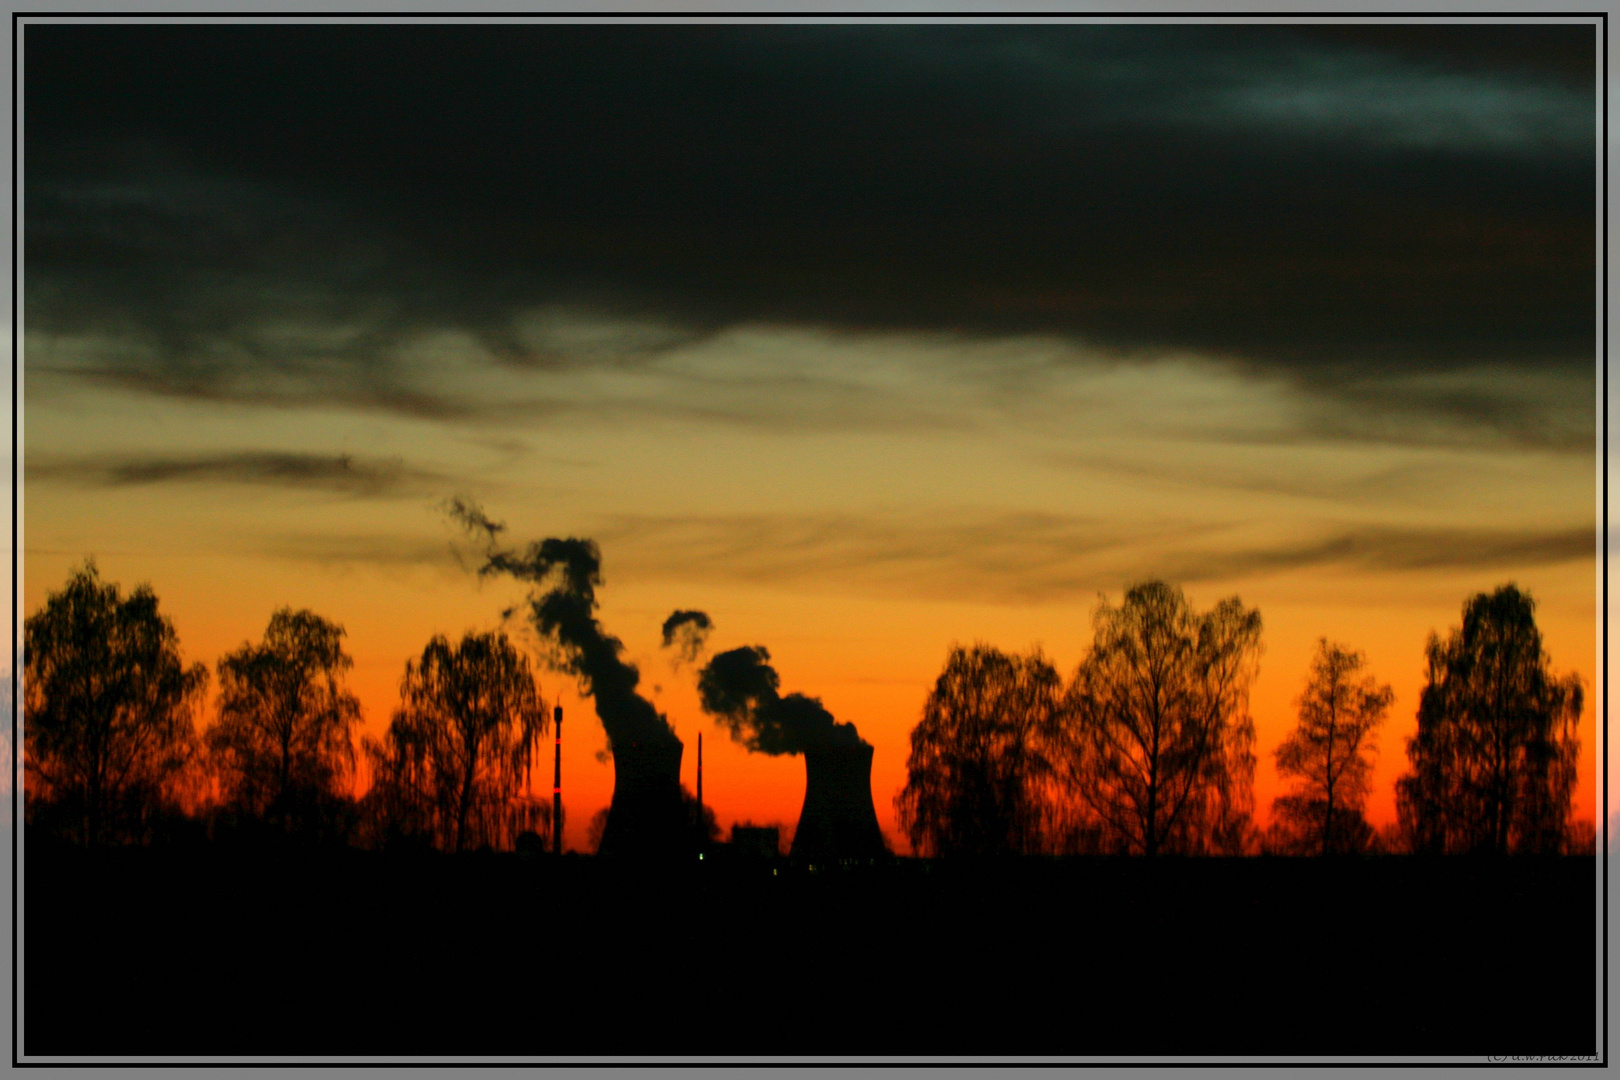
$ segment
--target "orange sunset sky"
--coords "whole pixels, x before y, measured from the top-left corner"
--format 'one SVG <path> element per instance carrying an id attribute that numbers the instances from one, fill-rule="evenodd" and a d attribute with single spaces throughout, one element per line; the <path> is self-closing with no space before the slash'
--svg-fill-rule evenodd
<path id="1" fill-rule="evenodd" d="M 603 552 L 602 618 L 686 746 L 681 775 L 694 783 L 696 734 L 704 733 L 704 796 L 721 822 L 795 823 L 803 793 L 803 762 L 748 754 L 698 711 L 693 672 L 659 649 L 659 624 L 677 607 L 711 615 L 710 650 L 766 645 L 786 691 L 813 695 L 874 745 L 873 803 L 892 845 L 910 731 L 952 642 L 1044 649 L 1066 676 L 1086 651 L 1096 599 L 1150 576 L 1181 584 L 1199 610 L 1235 593 L 1263 614 L 1265 646 L 1254 694 L 1257 822 L 1282 790 L 1272 763 L 1319 636 L 1357 648 L 1394 691 L 1367 814 L 1388 823 L 1424 676 L 1424 638 L 1457 625 L 1468 596 L 1510 581 L 1531 592 L 1554 669 L 1579 673 L 1587 689 L 1575 817 L 1597 816 L 1600 741 L 1594 58 L 1591 25 L 1508 31 L 1034 25 L 1020 28 L 96 27 L 27 27 L 22 403 L 22 613 L 31 614 L 86 556 L 123 587 L 151 582 L 189 660 L 213 661 L 261 632 L 275 607 L 307 607 L 345 626 L 368 734 L 387 726 L 404 666 L 435 635 L 493 628 L 523 588 L 476 577 L 477 551 L 441 511 L 451 495 L 476 498 L 516 545 L 550 536 L 592 537 Z M 568 678 L 542 670 L 542 693 L 563 704 L 566 843 L 577 849 L 613 787 L 601 726 Z"/>

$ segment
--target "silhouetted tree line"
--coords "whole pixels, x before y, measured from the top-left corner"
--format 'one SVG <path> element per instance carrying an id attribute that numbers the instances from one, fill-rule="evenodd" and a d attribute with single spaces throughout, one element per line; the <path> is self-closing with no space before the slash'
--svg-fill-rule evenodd
<path id="1" fill-rule="evenodd" d="M 1192 609 L 1181 590 L 1157 580 L 1130 588 L 1117 608 L 1104 600 L 1095 611 L 1093 645 L 1066 682 L 1040 650 L 1018 656 L 982 644 L 952 648 L 912 734 L 907 783 L 895 803 L 914 849 L 930 855 L 1119 854 L 1354 854 L 1374 851 L 1536 853 L 1592 851 L 1592 825 L 1568 821 L 1576 774 L 1581 690 L 1577 676 L 1554 676 L 1534 622 L 1532 599 L 1511 584 L 1467 601 L 1462 628 L 1428 645 L 1429 677 L 1408 751 L 1412 772 L 1397 782 L 1399 823 L 1381 838 L 1363 817 L 1376 753 L 1376 729 L 1385 721 L 1394 693 L 1367 672 L 1364 654 L 1322 638 L 1297 705 L 1298 723 L 1274 752 L 1278 773 L 1295 786 L 1272 802 L 1272 825 L 1262 833 L 1253 822 L 1254 727 L 1247 701 L 1261 649 L 1261 617 L 1232 596 L 1202 614 Z"/>
<path id="2" fill-rule="evenodd" d="M 204 731 L 196 727 L 210 673 L 202 664 L 184 665 L 175 629 L 146 585 L 125 596 L 87 563 L 24 624 L 25 820 L 33 834 L 88 846 L 157 842 L 188 836 L 440 848 L 512 847 L 523 833 L 549 836 L 551 802 L 525 795 L 535 754 L 549 717 L 527 661 L 503 634 L 467 634 L 457 646 L 438 636 L 405 668 L 399 706 L 383 739 L 355 741 L 361 706 L 343 681 L 353 662 L 343 649 L 344 628 L 308 610 L 274 612 L 261 641 L 246 643 L 217 661 L 218 702 Z M 363 765 L 371 775 L 364 797 L 355 797 Z"/>
<path id="3" fill-rule="evenodd" d="M 952 648 L 911 735 L 908 780 L 895 803 L 914 850 L 929 855 L 1355 853 L 1372 851 L 1538 853 L 1592 850 L 1592 824 L 1569 822 L 1583 693 L 1577 676 L 1552 673 L 1527 595 L 1510 584 L 1466 602 L 1462 626 L 1428 642 L 1428 677 L 1407 751 L 1412 770 L 1397 782 L 1398 825 L 1380 837 L 1364 818 L 1379 729 L 1394 699 L 1356 650 L 1322 639 L 1297 704 L 1298 724 L 1275 751 L 1276 769 L 1295 786 L 1273 802 L 1271 826 L 1262 833 L 1253 822 L 1254 727 L 1247 703 L 1261 651 L 1261 614 L 1232 597 L 1198 613 L 1178 588 L 1154 580 L 1130 588 L 1117 608 L 1104 599 L 1094 613 L 1092 646 L 1066 681 L 1044 653 L 1012 654 L 981 644 Z M 502 632 L 433 638 L 405 667 L 399 706 L 382 738 L 355 740 L 361 706 L 343 682 L 350 667 L 342 627 L 308 611 L 275 611 L 260 642 L 246 642 L 215 665 L 220 692 L 204 730 L 197 729 L 210 672 L 182 661 L 176 631 L 147 585 L 125 596 L 88 562 L 24 624 L 25 818 L 31 833 L 86 846 L 153 843 L 184 836 L 467 850 L 543 844 L 551 830 L 551 800 L 527 794 L 550 716 L 528 661 Z M 705 834 L 719 835 L 711 813 L 704 815 Z"/>

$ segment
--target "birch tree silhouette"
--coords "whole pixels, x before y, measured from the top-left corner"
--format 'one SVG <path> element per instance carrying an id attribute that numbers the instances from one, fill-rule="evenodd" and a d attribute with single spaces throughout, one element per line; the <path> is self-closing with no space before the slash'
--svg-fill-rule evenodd
<path id="1" fill-rule="evenodd" d="M 262 643 L 246 643 L 217 662 L 221 691 L 217 719 L 206 737 L 229 806 L 241 813 L 268 821 L 287 833 L 323 827 L 356 763 L 352 731 L 360 718 L 359 701 L 344 687 L 343 676 L 353 663 L 342 648 L 343 628 L 307 610 L 280 609 L 272 615 Z"/>
<path id="2" fill-rule="evenodd" d="M 93 562 L 87 562 L 24 624 L 24 768 L 28 818 L 87 846 L 139 838 L 150 815 L 172 792 L 165 790 L 194 754 L 196 739 L 192 716 L 209 676 L 203 664 L 184 665 L 174 627 L 158 610 L 158 600 L 149 586 L 141 585 L 124 598 L 115 584 L 103 583 Z"/>
<path id="3" fill-rule="evenodd" d="M 434 636 L 417 661 L 408 661 L 401 685 L 401 703 L 382 742 L 365 744 L 374 766 L 374 797 L 395 829 L 425 833 L 440 848 L 454 852 L 485 845 L 505 849 L 525 830 L 549 836 L 551 802 L 524 795 L 540 741 L 549 727 L 549 718 L 528 661 L 502 632 L 465 635 L 455 647 L 444 636 Z"/>
<path id="4" fill-rule="evenodd" d="M 1033 853 L 1041 849 L 1045 811 L 1043 784 L 1053 776 L 1060 718 L 1061 680 L 1051 662 L 1038 651 L 1026 656 L 1006 653 L 982 643 L 968 648 L 954 646 L 924 706 L 922 718 L 911 734 L 907 783 L 895 801 L 901 822 L 915 850 L 926 854 L 986 856 Z"/>
<path id="5" fill-rule="evenodd" d="M 1417 852 L 1556 853 L 1564 848 L 1579 747 L 1576 731 L 1584 699 L 1578 675 L 1556 676 L 1542 647 L 1531 596 L 1509 583 L 1488 594 L 1478 593 L 1465 603 L 1462 625 L 1442 639 L 1432 633 L 1427 645 L 1428 673 L 1418 712 L 1418 732 L 1407 744 L 1412 771 L 1397 782 L 1397 810 L 1412 849 Z"/>
<path id="6" fill-rule="evenodd" d="M 1365 669 L 1364 654 L 1320 638 L 1305 690 L 1297 700 L 1298 724 L 1274 752 L 1279 775 L 1299 780 L 1296 791 L 1273 800 L 1274 840 L 1281 850 L 1325 854 L 1359 852 L 1366 848 L 1373 834 L 1362 813 L 1376 754 L 1375 730 L 1385 719 L 1394 694 L 1389 685 L 1380 685 Z"/>
<path id="7" fill-rule="evenodd" d="M 1068 703 L 1074 718 L 1071 780 L 1079 796 L 1097 816 L 1113 847 L 1146 854 L 1241 850 L 1251 825 L 1254 727 L 1246 706 L 1260 651 L 1261 617 L 1232 596 L 1202 615 L 1192 610 L 1181 590 L 1158 580 L 1129 588 L 1119 608 L 1103 600 L 1094 614 L 1094 642 L 1069 688 Z"/>

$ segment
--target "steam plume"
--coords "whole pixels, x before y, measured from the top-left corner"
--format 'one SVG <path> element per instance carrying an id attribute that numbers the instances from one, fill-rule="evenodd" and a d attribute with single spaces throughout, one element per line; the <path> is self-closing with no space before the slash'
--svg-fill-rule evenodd
<path id="1" fill-rule="evenodd" d="M 713 622 L 705 612 L 692 610 L 676 610 L 665 621 L 662 627 L 663 647 L 676 649 L 677 665 L 682 661 L 689 663 L 694 662 L 703 651 L 708 635 L 713 628 Z"/>
<path id="2" fill-rule="evenodd" d="M 504 526 L 491 521 L 475 503 L 460 498 L 451 500 L 447 512 L 471 532 L 482 532 L 489 538 L 484 565 L 478 570 L 481 577 L 506 575 L 535 585 L 528 598 L 530 617 L 541 638 L 556 644 L 560 657 L 555 666 L 579 679 L 583 693 L 590 696 L 614 750 L 628 744 L 680 747 L 666 718 L 636 691 L 640 676 L 637 667 L 621 659 L 624 648 L 621 640 L 605 632 L 596 617 L 595 589 L 602 584 L 599 549 L 592 539 L 550 538 L 530 544 L 524 552 L 498 549 L 493 543 Z"/>
<path id="3" fill-rule="evenodd" d="M 486 546 L 492 548 L 498 538 L 498 534 L 505 530 L 504 523 L 495 522 L 487 516 L 479 505 L 472 499 L 461 496 L 453 496 L 444 505 L 445 511 L 452 520 L 462 525 L 469 533 L 486 535 Z"/>
<path id="4" fill-rule="evenodd" d="M 795 693 L 780 697 L 778 673 L 769 665 L 769 651 L 762 646 L 744 647 L 717 654 L 700 673 L 698 685 L 702 707 L 730 731 L 732 737 L 752 751 L 773 755 L 800 754 L 823 748 L 865 746 L 853 723 L 838 723 L 818 699 Z"/>

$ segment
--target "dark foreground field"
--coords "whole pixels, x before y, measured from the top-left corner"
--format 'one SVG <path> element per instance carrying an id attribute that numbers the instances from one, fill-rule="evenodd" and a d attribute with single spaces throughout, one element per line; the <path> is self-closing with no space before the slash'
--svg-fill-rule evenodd
<path id="1" fill-rule="evenodd" d="M 1592 860 L 1427 861 L 1390 858 L 1325 865 L 1295 860 L 1096 860 L 972 868 L 910 862 L 840 874 L 704 864 L 640 873 L 585 858 L 389 857 L 357 852 L 270 856 L 225 852 L 122 851 L 95 857 L 32 850 L 25 865 L 21 1052 L 33 1055 L 1199 1054 L 1470 1055 L 1588 1054 L 1596 1051 L 1594 877 Z"/>

